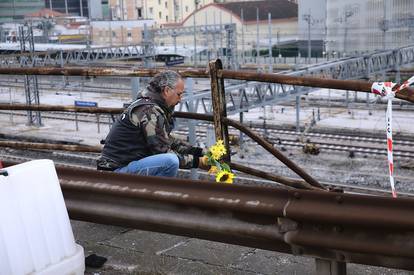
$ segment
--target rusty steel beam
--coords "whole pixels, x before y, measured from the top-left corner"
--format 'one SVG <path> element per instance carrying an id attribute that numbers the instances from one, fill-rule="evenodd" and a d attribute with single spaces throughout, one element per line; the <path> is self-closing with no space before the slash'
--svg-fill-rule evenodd
<path id="1" fill-rule="evenodd" d="M 280 183 L 286 186 L 294 188 L 314 190 L 319 190 L 321 189 L 314 186 L 313 186 L 302 180 L 298 179 L 290 178 L 277 175 L 260 170 L 245 166 L 237 163 L 231 162 L 230 165 L 232 169 L 251 175 L 276 182 Z"/>
<path id="2" fill-rule="evenodd" d="M 121 108 L 96 107 L 77 107 L 73 106 L 51 105 L 43 105 L 45 104 L 34 105 L 20 104 L 16 103 L 12 104 L 0 103 L 0 110 L 30 110 L 34 111 L 55 112 L 70 112 L 87 113 L 98 114 L 96 113 L 105 114 L 120 114 L 125 109 Z"/>
<path id="3" fill-rule="evenodd" d="M 151 77 L 160 72 L 167 70 L 162 68 L 154 69 L 121 69 L 117 68 L 95 67 L 94 68 L 88 67 L 38 67 L 30 68 L 24 67 L 26 68 L 0 68 L 0 74 L 21 75 L 53 75 L 76 76 L 89 76 L 93 77 L 98 76 L 107 76 L 130 77 Z M 207 78 L 210 76 L 206 70 L 186 69 L 178 69 L 177 71 L 182 77 L 203 78 Z"/>
<path id="4" fill-rule="evenodd" d="M 0 147 L 6 147 L 20 149 L 37 150 L 35 149 L 57 150 L 69 151 L 76 152 L 81 152 L 100 153 L 103 147 L 99 146 L 77 145 L 58 144 L 44 143 L 25 142 L 15 141 L 4 141 L 0 140 Z"/>
<path id="5" fill-rule="evenodd" d="M 262 138 L 252 131 L 247 127 L 237 121 L 226 118 L 222 120 L 227 124 L 234 127 L 250 137 L 260 145 L 266 150 L 278 159 L 303 179 L 310 185 L 316 188 L 323 189 L 327 189 L 304 170 L 297 165 L 276 148 L 272 146 L 269 142 Z"/>
<path id="6" fill-rule="evenodd" d="M 372 82 L 351 80 L 344 80 L 328 79 L 312 77 L 303 77 L 289 76 L 280 74 L 262 73 L 243 72 L 228 70 L 222 70 L 218 72 L 219 77 L 229 79 L 233 79 L 253 81 L 277 83 L 290 85 L 314 87 L 336 89 L 358 91 L 371 93 Z M 407 88 L 396 94 L 396 98 L 408 101 L 414 103 L 414 88 Z"/>
<path id="7" fill-rule="evenodd" d="M 231 154 L 229 141 L 228 130 L 228 126 L 222 122 L 227 117 L 226 102 L 224 84 L 224 79 L 217 75 L 218 71 L 223 69 L 222 63 L 220 59 L 218 59 L 209 62 L 209 70 L 211 82 L 211 94 L 213 110 L 213 119 L 215 132 L 215 136 L 216 140 L 222 140 L 226 149 L 227 149 L 227 154 L 223 157 L 228 163 L 231 159 Z"/>
<path id="8" fill-rule="evenodd" d="M 298 166 L 277 149 L 261 137 L 256 134 L 247 127 L 237 121 L 226 118 L 222 118 L 222 123 L 227 126 L 228 125 L 234 127 L 247 135 L 278 159 L 312 186 L 321 189 L 327 189 L 314 179 L 308 173 Z M 106 113 L 106 111 L 113 114 L 117 114 L 122 112 L 123 108 L 97 108 L 93 107 L 87 108 L 80 108 L 64 106 L 36 105 L 14 104 L 11 105 L 7 104 L 0 104 L 0 110 L 27 110 L 50 111 L 82 112 L 89 113 Z M 211 115 L 183 112 L 176 112 L 174 117 L 207 121 L 213 122 L 215 118 Z M 280 179 L 278 182 L 289 186 L 298 185 L 307 186 L 301 181 L 295 180 L 294 184 L 289 178 L 280 178 L 274 175 L 269 176 L 265 175 L 271 173 L 261 173 L 257 171 L 253 174 L 257 176 L 261 175 L 266 177 L 263 178 L 270 180 Z M 30 145 L 16 142 L 13 144 L 0 143 L 0 147 L 13 147 L 30 148 Z M 85 152 L 98 152 L 96 148 L 94 149 L 84 147 Z M 38 146 L 45 146 L 37 149 L 56 149 L 54 148 L 47 148 L 47 145 L 40 145 Z M 244 171 L 248 171 L 245 168 Z"/>
<path id="9" fill-rule="evenodd" d="M 5 147 L 18 149 L 35 150 L 58 150 L 76 152 L 101 153 L 102 147 L 100 146 L 74 145 L 56 144 L 42 143 L 24 142 L 4 141 L 0 141 L 0 147 Z M 251 175 L 259 177 L 263 179 L 270 180 L 293 188 L 308 189 L 316 189 L 316 188 L 306 183 L 305 181 L 276 175 L 256 169 L 248 167 L 235 163 L 230 163 L 231 167 L 235 170 Z"/>
<path id="10" fill-rule="evenodd" d="M 340 194 L 300 190 L 285 190 L 276 188 L 250 187 L 180 179 L 137 176 L 65 167 L 56 167 L 68 210 L 71 218 L 98 223 L 125 226 L 133 228 L 199 238 L 305 256 L 316 257 L 329 260 L 414 270 L 414 221 L 412 213 L 414 206 L 414 200 L 401 198 L 397 199 L 353 194 Z"/>

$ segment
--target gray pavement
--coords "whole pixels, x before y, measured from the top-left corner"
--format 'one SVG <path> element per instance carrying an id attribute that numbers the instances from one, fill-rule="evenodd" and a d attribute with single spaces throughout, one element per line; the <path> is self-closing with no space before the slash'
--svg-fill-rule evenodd
<path id="1" fill-rule="evenodd" d="M 108 259 L 102 268 L 87 268 L 85 274 L 92 275 L 133 274 L 142 275 L 181 274 L 185 275 L 202 274 L 236 274 L 269 274 L 298 275 L 315 274 L 315 265 L 313 259 L 258 249 L 171 235 L 97 224 L 76 221 L 72 221 L 72 226 L 77 242 L 85 248 L 85 256 L 95 253 Z M 352 264 L 347 265 L 348 274 L 357 274 L 412 275 L 414 272 Z"/>

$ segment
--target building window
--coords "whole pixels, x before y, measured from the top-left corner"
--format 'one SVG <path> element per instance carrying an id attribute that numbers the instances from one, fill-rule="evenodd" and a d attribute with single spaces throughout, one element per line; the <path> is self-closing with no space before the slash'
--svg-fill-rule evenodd
<path id="1" fill-rule="evenodd" d="M 161 20 L 162 16 L 162 12 L 159 12 L 159 17 Z"/>
<path id="2" fill-rule="evenodd" d="M 116 38 L 116 32 L 114 31 L 112 31 L 112 37 L 115 38 Z"/>
<path id="3" fill-rule="evenodd" d="M 168 16 L 166 16 L 166 22 L 168 22 Z"/>
<path id="4" fill-rule="evenodd" d="M 161 0 L 158 0 L 158 5 L 161 5 Z"/>
<path id="5" fill-rule="evenodd" d="M 138 19 L 141 19 L 142 17 L 142 8 L 137 8 L 137 15 Z"/>
<path id="6" fill-rule="evenodd" d="M 132 34 L 129 30 L 127 33 L 127 37 L 132 37 Z"/>
<path id="7" fill-rule="evenodd" d="M 149 10 L 150 15 L 153 15 L 153 7 L 150 7 Z"/>
<path id="8" fill-rule="evenodd" d="M 168 8 L 168 2 L 165 2 L 165 8 Z"/>
<path id="9" fill-rule="evenodd" d="M 185 6 L 185 12 L 188 12 L 188 6 Z"/>

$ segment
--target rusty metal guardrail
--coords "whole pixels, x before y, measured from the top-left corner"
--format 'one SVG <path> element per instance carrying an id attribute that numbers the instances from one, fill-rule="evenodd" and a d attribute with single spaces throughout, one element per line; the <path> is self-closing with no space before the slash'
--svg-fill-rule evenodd
<path id="1" fill-rule="evenodd" d="M 124 226 L 133 228 L 199 238 L 293 254 L 314 257 L 334 261 L 365 264 L 410 270 L 414 270 L 414 200 L 401 198 L 397 199 L 382 197 L 301 190 L 285 190 L 273 188 L 253 187 L 217 184 L 209 182 L 167 178 L 147 177 L 62 167 L 58 167 L 57 171 L 69 213 L 71 218 L 91 222 Z M 13 163 L 4 163 L 7 167 Z"/>
<path id="2" fill-rule="evenodd" d="M 325 188 L 321 185 L 312 185 L 303 180 L 290 178 L 277 175 L 232 162 L 231 164 L 232 168 L 241 172 L 280 183 L 289 187 L 305 189 L 315 189 L 324 190 Z M 19 149 L 34 149 L 59 150 L 81 152 L 88 152 L 101 153 L 101 147 L 99 146 L 74 145 L 58 144 L 12 141 L 0 141 L 0 147 L 9 147 Z M 301 168 L 291 161 L 265 140 L 246 127 L 236 121 L 227 118 L 226 117 L 223 123 L 230 125 L 240 130 L 257 142 L 278 159 L 300 175 L 307 175 Z M 5 108 L 11 108 L 14 110 L 20 110 L 35 109 L 39 111 L 76 111 L 72 109 L 77 109 L 86 113 L 93 112 L 93 108 L 67 108 L 63 106 L 33 105 L 24 105 L 20 104 L 16 105 L 0 104 L 0 109 Z M 202 114 L 176 112 L 175 116 L 180 118 L 193 119 L 208 121 L 213 121 L 213 116 Z M 100 109 L 99 112 L 103 112 L 107 109 L 112 112 L 117 113 L 122 112 L 122 108 L 95 108 Z"/>
<path id="3" fill-rule="evenodd" d="M 396 199 L 381 197 L 303 190 L 291 190 L 223 185 L 179 179 L 163 179 L 110 173 L 58 167 L 58 172 L 69 211 L 72 218 L 99 223 L 114 224 L 141 229 L 193 237 L 260 248 L 288 253 L 315 257 L 341 263 L 350 262 L 414 270 L 414 216 L 412 212 L 414 200 L 402 198 Z M 183 117 L 214 121 L 217 129 L 218 124 L 235 127 L 241 130 L 243 126 L 226 118 L 221 97 L 224 93 L 223 78 L 250 80 L 295 85 L 364 91 L 370 91 L 371 83 L 362 81 L 348 81 L 259 74 L 223 70 L 216 62 L 210 63 L 212 83 L 212 91 L 218 99 L 216 117 L 197 114 L 177 113 Z M 70 68 L 0 68 L 0 74 L 37 74 L 82 75 L 151 76 L 158 70 L 138 70 Z M 285 182 L 289 186 L 321 190 L 321 185 L 293 164 L 295 171 L 307 181 Z M 121 109 L 65 107 L 67 111 L 95 113 L 119 113 Z M 204 71 L 184 70 L 179 72 L 185 77 L 205 77 L 209 74 Z M 412 89 L 405 89 L 396 97 L 414 103 L 414 93 Z M 263 141 L 264 148 L 283 161 L 275 148 Z M 0 109 L 23 108 L 23 106 L 1 104 Z M 216 131 L 216 136 L 225 138 L 226 131 L 223 127 Z M 233 168 L 247 171 L 251 168 L 235 164 Z M 48 111 L 63 111 L 55 106 L 50 106 Z M 40 110 L 42 106 L 31 106 L 35 110 Z M 256 140 L 256 136 L 252 132 L 251 137 Z M 258 174 L 262 171 L 249 171 Z M 74 150 L 86 148 L 71 148 Z"/>
<path id="4" fill-rule="evenodd" d="M 217 77 L 221 78 L 245 80 L 303 86 L 310 87 L 317 87 L 366 92 L 370 92 L 372 83 L 368 81 L 330 79 L 313 77 L 304 77 L 290 76 L 278 74 L 235 71 L 229 70 L 217 69 Z M 130 77 L 137 77 L 152 76 L 162 70 L 158 69 L 132 69 L 108 68 L 66 67 L 36 67 L 34 68 L 0 68 L 0 74 L 21 75 L 54 75 L 77 76 L 107 76 Z M 210 73 L 206 70 L 185 69 L 176 71 L 184 77 L 201 78 L 208 78 Z M 408 88 L 395 95 L 398 98 L 414 103 L 414 89 Z"/>

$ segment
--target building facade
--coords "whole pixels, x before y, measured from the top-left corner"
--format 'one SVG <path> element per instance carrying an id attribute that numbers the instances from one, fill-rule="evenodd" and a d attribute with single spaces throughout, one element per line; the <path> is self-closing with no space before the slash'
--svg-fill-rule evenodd
<path id="1" fill-rule="evenodd" d="M 114 46 L 119 45 L 138 44 L 142 42 L 142 33 L 145 24 L 150 29 L 154 24 L 154 20 L 133 20 L 113 21 L 109 20 L 107 21 L 91 21 L 91 39 L 93 45 L 97 45 Z"/>
<path id="2" fill-rule="evenodd" d="M 24 15 L 30 13 L 35 12 L 41 9 L 45 8 L 45 0 L 0 0 L 0 22 L 11 22 L 17 19 L 23 19 Z"/>
<path id="3" fill-rule="evenodd" d="M 178 23 L 182 21 L 197 8 L 200 8 L 208 4 L 213 2 L 213 0 L 109 0 L 109 8 L 112 20 L 127 20 L 150 19 L 154 20 L 158 26 L 168 23 Z"/>
<path id="4" fill-rule="evenodd" d="M 89 0 L 45 0 L 45 2 L 46 8 L 63 13 L 70 15 L 89 17 Z"/>
<path id="5" fill-rule="evenodd" d="M 296 4 L 285 0 L 266 0 L 264 1 L 232 2 L 226 3 L 212 3 L 204 6 L 188 16 L 185 19 L 181 24 L 164 24 L 161 28 L 180 28 L 185 27 L 190 28 L 195 26 L 235 24 L 236 28 L 236 32 L 235 37 L 238 51 L 266 50 L 270 47 L 288 42 L 296 42 L 298 29 L 298 21 L 297 17 L 298 11 Z M 223 31 L 219 33 L 197 33 L 196 37 L 192 34 L 185 36 L 179 36 L 175 38 L 177 45 L 182 45 L 191 48 L 196 38 L 197 47 L 212 51 L 218 48 L 227 48 L 227 33 Z M 170 45 L 173 43 L 171 37 L 161 37 L 159 44 Z"/>
<path id="6" fill-rule="evenodd" d="M 336 0 L 327 0 L 327 27 L 326 48 L 328 52 L 343 53 L 347 55 L 356 54 L 378 50 L 390 49 L 404 46 L 414 44 L 414 1 L 410 0 L 350 0 L 346 1 Z"/>
<path id="7" fill-rule="evenodd" d="M 326 54 L 325 42 L 326 38 L 327 28 L 326 22 L 327 16 L 326 9 L 328 0 L 299 0 L 298 7 L 298 15 L 299 37 L 299 47 L 301 52 L 303 56 L 307 56 L 310 48 L 311 56 L 322 56 Z"/>

